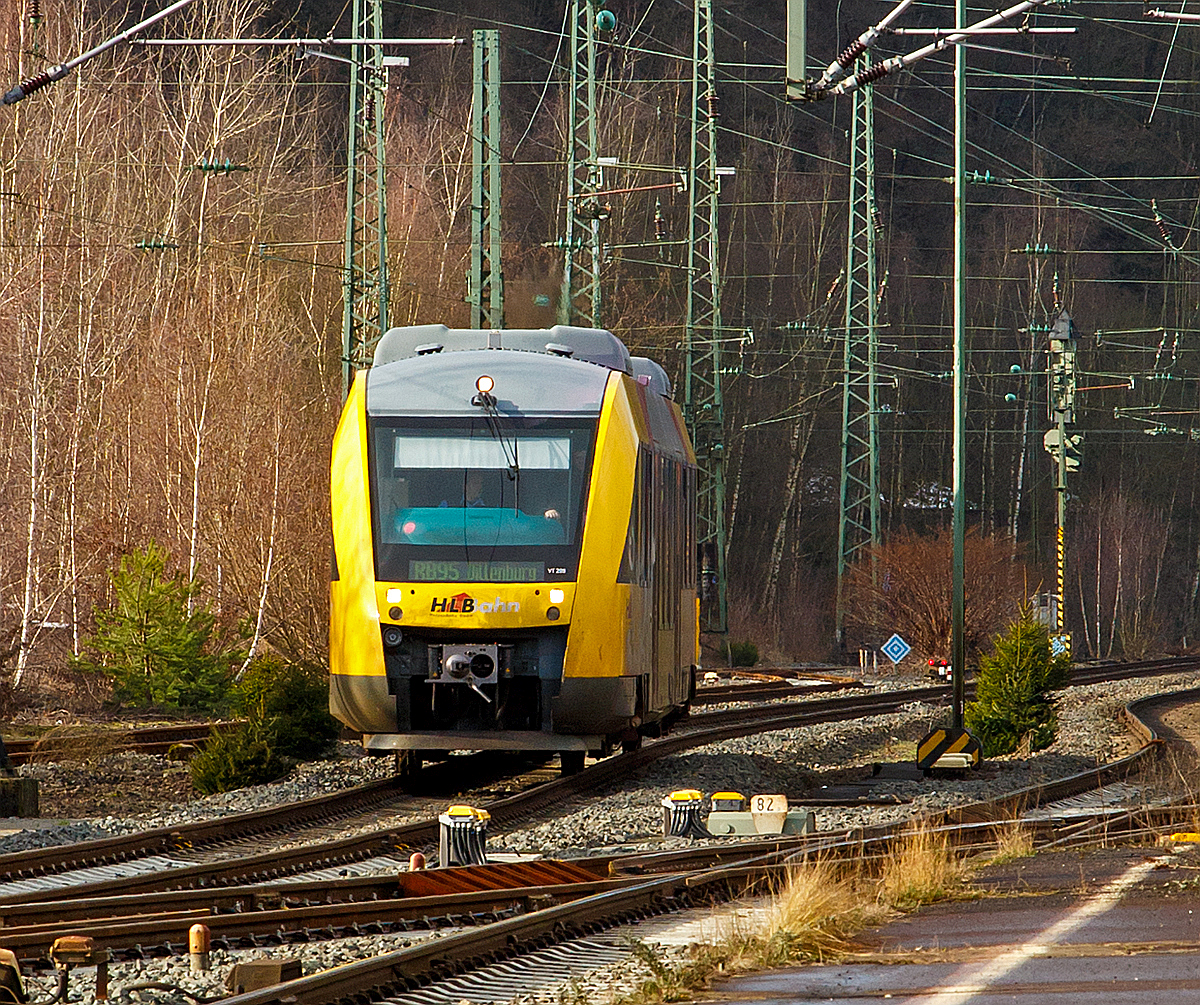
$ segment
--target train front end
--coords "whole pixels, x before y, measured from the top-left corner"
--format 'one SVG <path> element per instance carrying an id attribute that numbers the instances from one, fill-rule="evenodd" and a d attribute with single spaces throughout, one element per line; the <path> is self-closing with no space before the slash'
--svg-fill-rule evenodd
<path id="1" fill-rule="evenodd" d="M 626 654 L 628 589 L 617 582 L 629 519 L 639 435 L 629 413 L 629 354 L 606 332 L 577 329 L 492 333 L 424 326 L 387 332 L 371 369 L 358 373 L 333 443 L 332 504 L 335 568 L 331 594 L 331 711 L 362 734 L 368 751 L 409 751 L 416 757 L 455 749 L 538 750 L 575 753 L 600 749 L 640 725 L 640 691 Z"/>

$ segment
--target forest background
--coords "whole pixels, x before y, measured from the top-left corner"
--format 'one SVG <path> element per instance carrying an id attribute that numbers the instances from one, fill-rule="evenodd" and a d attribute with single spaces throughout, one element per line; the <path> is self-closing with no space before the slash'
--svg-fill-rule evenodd
<path id="1" fill-rule="evenodd" d="M 298 658 L 325 660 L 329 563 L 327 452 L 340 403 L 346 82 L 339 63 L 265 49 L 129 46 L 113 51 L 0 115 L 0 641 L 8 678 L 52 688 L 111 595 L 110 568 L 154 540 L 215 616 L 219 634 Z M 1042 8 L 1029 23 L 1077 27 L 1074 36 L 1019 36 L 970 53 L 969 167 L 989 183 L 969 186 L 969 523 L 1003 570 L 1005 611 L 1053 580 L 1054 504 L 1046 399 L 1046 327 L 1065 307 L 1081 333 L 1077 427 L 1087 435 L 1083 470 L 1071 479 L 1067 616 L 1080 654 L 1135 656 L 1192 642 L 1200 615 L 1200 536 L 1196 468 L 1198 251 L 1197 80 L 1200 27 L 1145 23 L 1131 4 L 1085 2 Z M 783 100 L 784 4 L 716 2 L 720 118 L 721 214 L 732 631 L 780 657 L 821 658 L 831 654 L 838 519 L 849 100 L 788 107 Z M 503 53 L 504 279 L 509 326 L 555 324 L 562 262 L 566 3 L 385 3 L 385 35 L 467 38 L 463 47 L 405 49 L 412 66 L 391 73 L 386 111 L 393 322 L 465 325 L 470 183 L 471 30 L 499 27 Z M 943 55 L 876 89 L 882 468 L 884 533 L 932 571 L 933 607 L 948 595 L 948 550 L 919 543 L 947 527 L 950 501 L 950 61 Z M 687 165 L 692 9 L 680 0 L 610 0 L 619 26 L 599 44 L 601 152 L 628 164 Z M 680 378 L 686 196 L 670 188 L 613 197 L 603 275 L 606 327 Z M 12 83 L 97 43 L 160 5 L 43 0 L 39 8 L 10 3 L 0 16 L 5 72 Z M 352 30 L 345 0 L 199 0 L 152 32 L 167 37 L 346 35 Z M 810 0 L 810 73 L 820 68 L 890 5 Z M 885 604 L 862 604 L 849 642 L 877 643 L 891 631 Z M 915 3 L 903 24 L 951 25 L 951 6 Z M 615 188 L 662 183 L 670 174 L 614 169 L 605 178 Z M 919 39 L 882 39 L 875 58 L 915 48 Z M 225 174 L 196 169 L 207 158 L 250 168 Z"/>

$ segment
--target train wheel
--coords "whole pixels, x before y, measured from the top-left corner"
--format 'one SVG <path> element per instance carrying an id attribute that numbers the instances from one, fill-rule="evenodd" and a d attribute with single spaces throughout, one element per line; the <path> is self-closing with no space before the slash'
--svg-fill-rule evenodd
<path id="1" fill-rule="evenodd" d="M 559 754 L 562 777 L 579 774 L 584 769 L 585 752 L 573 750 L 571 751 L 561 751 Z"/>

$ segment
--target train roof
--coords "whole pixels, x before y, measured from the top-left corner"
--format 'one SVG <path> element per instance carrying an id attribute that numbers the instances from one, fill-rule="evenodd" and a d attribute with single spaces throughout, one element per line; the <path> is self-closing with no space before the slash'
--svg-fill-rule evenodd
<path id="1" fill-rule="evenodd" d="M 672 386 L 664 368 L 655 361 L 646 357 L 630 357 L 634 376 L 651 390 L 664 397 L 673 397 Z"/>
<path id="2" fill-rule="evenodd" d="M 389 328 L 378 344 L 366 386 L 367 410 L 374 415 L 449 415 L 471 413 L 476 378 L 486 373 L 495 380 L 498 410 L 529 415 L 597 414 L 609 375 L 613 371 L 629 374 L 648 390 L 667 398 L 673 396 L 670 382 L 661 365 L 645 357 L 631 357 L 623 343 L 608 331 L 559 325 L 549 329 L 450 329 L 442 324 Z"/>
<path id="3" fill-rule="evenodd" d="M 371 415 L 458 416 L 480 412 L 472 403 L 478 378 L 486 374 L 494 380 L 493 396 L 500 414 L 535 416 L 599 415 L 606 386 L 613 371 L 605 367 L 544 353 L 476 349 L 451 352 L 428 353 L 371 367 L 366 373 L 366 408 Z"/>
<path id="4" fill-rule="evenodd" d="M 382 337 L 376 348 L 373 362 L 376 367 L 406 359 L 428 355 L 479 349 L 503 349 L 546 354 L 579 360 L 635 376 L 628 350 L 618 338 L 606 330 L 557 325 L 548 329 L 453 329 L 441 324 L 390 328 Z"/>

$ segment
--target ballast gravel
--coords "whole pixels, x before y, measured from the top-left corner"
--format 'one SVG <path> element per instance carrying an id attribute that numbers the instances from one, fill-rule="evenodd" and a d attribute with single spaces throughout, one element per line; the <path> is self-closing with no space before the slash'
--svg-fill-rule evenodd
<path id="1" fill-rule="evenodd" d="M 896 713 L 847 722 L 783 730 L 725 741 L 654 761 L 635 775 L 552 812 L 554 817 L 509 831 L 495 830 L 489 837 L 489 851 L 534 853 L 567 858 L 688 846 L 687 839 L 662 838 L 662 796 L 678 788 L 786 794 L 794 805 L 866 774 L 862 767 L 873 762 L 912 762 L 916 740 L 948 719 L 946 708 L 913 703 Z M 897 821 L 920 811 L 989 799 L 1042 781 L 1082 771 L 1133 749 L 1118 713 L 1136 698 L 1197 686 L 1198 674 L 1184 674 L 1066 688 L 1058 694 L 1059 734 L 1051 748 L 1028 757 L 995 758 L 964 778 L 890 779 L 872 784 L 872 796 L 891 795 L 901 802 L 885 806 L 820 806 L 816 811 L 820 831 Z M 126 817 L 110 816 L 21 831 L 0 840 L 0 853 L 225 816 L 309 798 L 387 776 L 392 766 L 389 758 L 367 758 L 351 745 L 343 744 L 334 758 L 300 765 L 284 781 L 167 806 L 158 811 Z M 393 950 L 431 935 L 410 932 L 402 935 L 369 936 L 261 950 L 212 953 L 213 971 L 192 976 L 186 957 L 112 965 L 110 977 L 114 998 L 131 983 L 171 983 L 200 996 L 224 995 L 223 979 L 233 961 L 261 956 L 300 956 L 305 974 Z M 575 1001 L 605 1003 L 646 976 L 641 963 L 630 961 L 512 1003 Z M 165 759 L 137 754 L 115 754 L 83 767 L 100 779 L 114 759 L 160 772 L 172 769 Z M 22 767 L 19 772 L 46 780 L 81 766 L 41 764 Z M 73 999 L 90 999 L 91 971 L 79 970 L 73 977 Z M 185 1001 L 173 992 L 146 990 L 126 995 L 135 1000 Z M 680 954 L 677 946 L 660 949 L 667 961 Z"/>

